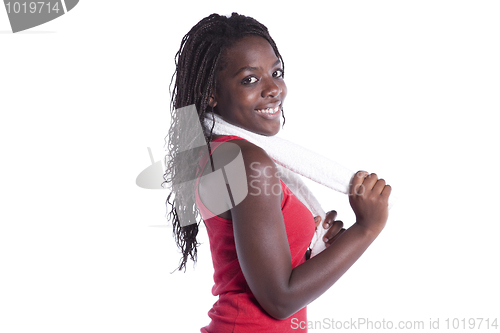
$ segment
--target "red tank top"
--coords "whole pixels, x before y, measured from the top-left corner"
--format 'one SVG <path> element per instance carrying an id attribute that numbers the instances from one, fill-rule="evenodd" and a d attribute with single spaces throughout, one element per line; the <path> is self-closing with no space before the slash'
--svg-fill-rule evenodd
<path id="1" fill-rule="evenodd" d="M 221 218 L 209 212 L 200 200 L 198 190 L 199 178 L 196 183 L 196 202 L 207 227 L 214 270 L 214 285 L 212 289 L 212 295 L 220 297 L 208 313 L 211 320 L 209 325 L 200 330 L 204 333 L 221 333 L 232 332 L 236 333 L 293 332 L 307 332 L 307 328 L 297 329 L 301 326 L 305 327 L 307 322 L 305 307 L 287 319 L 283 320 L 278 320 L 267 314 L 257 301 L 247 284 L 239 264 L 235 246 L 232 221 Z M 315 226 L 313 217 L 311 213 L 288 188 L 281 180 L 283 196 L 281 205 L 292 261 L 293 268 L 305 262 L 305 255 L 314 233 Z M 221 143 L 234 139 L 245 139 L 235 136 L 224 136 L 212 141 L 211 146 L 213 152 Z M 200 163 L 202 171 L 208 161 L 208 155 Z"/>

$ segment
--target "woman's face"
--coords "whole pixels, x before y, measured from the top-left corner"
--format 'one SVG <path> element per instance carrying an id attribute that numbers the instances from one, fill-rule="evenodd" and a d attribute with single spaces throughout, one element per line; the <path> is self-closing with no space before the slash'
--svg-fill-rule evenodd
<path id="1" fill-rule="evenodd" d="M 255 36 L 247 36 L 238 41 L 225 52 L 225 67 L 218 73 L 216 94 L 213 101 L 214 111 L 230 123 L 256 133 L 268 136 L 276 135 L 280 129 L 280 119 L 283 103 L 287 93 L 287 89 L 283 77 L 282 65 L 268 41 L 261 37 Z"/>

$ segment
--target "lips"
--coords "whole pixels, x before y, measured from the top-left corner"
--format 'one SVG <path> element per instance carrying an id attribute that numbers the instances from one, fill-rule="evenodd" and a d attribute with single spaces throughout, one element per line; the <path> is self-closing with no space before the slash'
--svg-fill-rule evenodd
<path id="1" fill-rule="evenodd" d="M 257 111 L 255 112 L 266 114 L 274 114 L 280 111 L 281 103 L 280 101 L 276 106 L 276 104 L 272 105 L 269 105 L 264 108 L 254 110 Z"/>
<path id="2" fill-rule="evenodd" d="M 260 109 L 255 109 L 255 112 L 262 117 L 266 119 L 273 120 L 279 117 L 280 115 L 281 105 L 281 101 L 278 105 L 274 104 L 277 106 L 272 106 Z"/>
<path id="3" fill-rule="evenodd" d="M 274 108 L 259 109 L 255 110 L 258 112 L 263 113 L 270 113 L 272 114 L 278 112 L 280 108 L 280 106 L 278 106 Z"/>

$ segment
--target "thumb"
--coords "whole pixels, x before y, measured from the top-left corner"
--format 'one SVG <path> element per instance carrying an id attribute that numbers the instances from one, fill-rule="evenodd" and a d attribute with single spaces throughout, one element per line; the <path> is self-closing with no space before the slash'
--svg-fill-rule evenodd
<path id="1" fill-rule="evenodd" d="M 314 216 L 315 225 L 316 229 L 321 223 L 321 219 L 322 220 L 321 216 L 316 216 L 315 218 Z"/>

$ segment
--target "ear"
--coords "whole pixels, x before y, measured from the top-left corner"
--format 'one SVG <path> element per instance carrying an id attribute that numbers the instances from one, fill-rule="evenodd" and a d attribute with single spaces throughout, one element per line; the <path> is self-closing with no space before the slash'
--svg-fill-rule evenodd
<path id="1" fill-rule="evenodd" d="M 209 100 L 209 106 L 213 108 L 214 107 L 217 105 L 217 102 L 214 97 L 215 96 L 211 96 Z"/>

